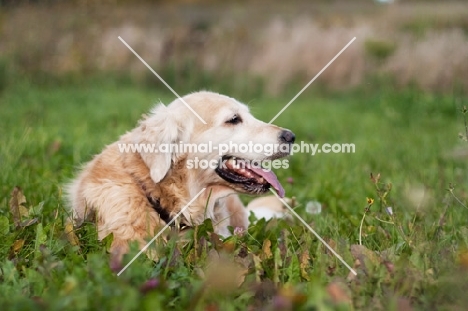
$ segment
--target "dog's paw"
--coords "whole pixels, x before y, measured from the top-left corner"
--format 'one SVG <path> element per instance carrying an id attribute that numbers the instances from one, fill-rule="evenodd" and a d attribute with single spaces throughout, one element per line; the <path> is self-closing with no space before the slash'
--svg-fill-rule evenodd
<path id="1" fill-rule="evenodd" d="M 253 200 L 247 205 L 247 209 L 249 213 L 252 212 L 257 219 L 262 219 L 269 220 L 273 218 L 287 218 L 291 216 L 286 212 L 288 211 L 283 202 L 275 196 L 271 195 L 271 196 L 260 197 Z M 286 203 L 291 206 L 293 200 L 289 198 L 282 198 Z"/>

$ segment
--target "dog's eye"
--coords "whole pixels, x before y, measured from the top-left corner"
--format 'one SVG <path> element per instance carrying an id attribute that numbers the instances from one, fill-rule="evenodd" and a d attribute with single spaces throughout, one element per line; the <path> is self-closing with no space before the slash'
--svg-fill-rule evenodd
<path id="1" fill-rule="evenodd" d="M 235 125 L 241 123 L 242 121 L 242 120 L 236 113 L 232 118 L 225 122 L 226 123 Z"/>

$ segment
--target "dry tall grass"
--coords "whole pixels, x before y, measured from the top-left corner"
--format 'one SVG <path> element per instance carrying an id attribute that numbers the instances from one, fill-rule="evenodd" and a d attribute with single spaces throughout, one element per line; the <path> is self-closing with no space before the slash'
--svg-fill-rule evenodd
<path id="1" fill-rule="evenodd" d="M 320 82 L 332 88 L 344 88 L 360 84 L 367 77 L 377 74 L 391 75 L 401 85 L 413 83 L 430 90 L 450 90 L 456 83 L 468 89 L 468 30 L 468 4 L 454 3 L 443 5 L 399 4 L 384 6 L 342 3 L 337 5 L 313 4 L 300 1 L 291 4 L 256 2 L 240 4 L 208 5 L 155 5 L 141 4 L 137 6 L 27 6 L 3 9 L 0 25 L 1 38 L 0 47 L 1 58 L 5 59 L 17 70 L 26 72 L 69 73 L 90 73 L 103 70 L 127 72 L 136 77 L 146 74 L 147 70 L 116 37 L 121 36 L 157 71 L 170 66 L 176 70 L 199 70 L 217 73 L 249 74 L 261 77 L 265 80 L 267 90 L 272 93 L 281 92 L 285 85 L 298 77 L 305 83 L 317 73 L 341 48 L 355 36 L 357 40 L 320 78 Z"/>

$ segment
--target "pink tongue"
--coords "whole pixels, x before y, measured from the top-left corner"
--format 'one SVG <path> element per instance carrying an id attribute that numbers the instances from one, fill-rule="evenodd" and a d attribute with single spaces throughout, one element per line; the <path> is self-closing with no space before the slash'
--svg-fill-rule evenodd
<path id="1" fill-rule="evenodd" d="M 285 190 L 284 189 L 278 180 L 276 175 L 271 171 L 269 170 L 265 170 L 261 168 L 255 167 L 249 167 L 250 170 L 261 176 L 270 184 L 271 184 L 276 191 L 279 197 L 283 198 L 285 194 Z"/>

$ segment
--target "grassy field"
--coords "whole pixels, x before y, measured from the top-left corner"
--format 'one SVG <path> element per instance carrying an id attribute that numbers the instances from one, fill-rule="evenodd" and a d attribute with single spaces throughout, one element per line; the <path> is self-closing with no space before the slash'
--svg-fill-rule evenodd
<path id="1" fill-rule="evenodd" d="M 289 197 L 295 196 L 299 205 L 296 210 L 359 273 L 355 278 L 298 220 L 260 221 L 242 235 L 235 235 L 220 242 L 212 232 L 210 221 L 190 231 L 191 242 L 183 246 L 172 238 L 162 251 L 164 255 L 156 264 L 142 256 L 119 277 L 109 269 L 107 250 L 110 238 L 99 244 L 93 224 L 87 224 L 76 230 L 80 245 L 71 245 L 63 234 L 67 208 L 62 201 L 63 184 L 69 180 L 77 167 L 136 124 L 137 120 L 159 100 L 168 103 L 174 98 L 168 91 L 124 84 L 94 82 L 53 86 L 22 82 L 8 84 L 0 94 L 0 302 L 3 310 L 98 310 L 159 310 L 172 308 L 178 310 L 380 310 L 461 310 L 467 305 L 468 233 L 468 201 L 467 144 L 457 136 L 465 131 L 462 107 L 468 104 L 468 98 L 456 95 L 433 95 L 412 89 L 396 90 L 389 86 L 370 85 L 351 92 L 330 95 L 309 89 L 274 123 L 294 130 L 298 141 L 321 143 L 355 143 L 355 154 L 297 154 L 291 157 L 289 169 L 276 171 Z M 253 115 L 268 122 L 294 95 L 275 98 L 237 94 L 238 98 L 251 106 Z M 14 186 L 20 186 L 27 202 L 20 204 L 21 218 L 14 219 L 10 207 L 24 201 L 17 192 L 11 200 Z M 305 206 L 308 201 L 319 201 L 323 212 L 314 215 L 306 212 Z M 239 269 L 246 275 L 240 287 L 235 277 Z M 394 214 L 385 213 L 390 206 Z"/>

